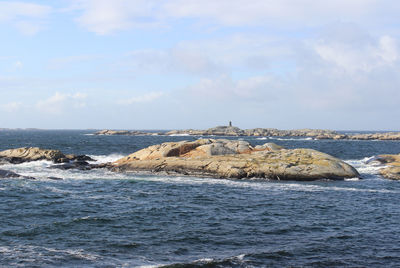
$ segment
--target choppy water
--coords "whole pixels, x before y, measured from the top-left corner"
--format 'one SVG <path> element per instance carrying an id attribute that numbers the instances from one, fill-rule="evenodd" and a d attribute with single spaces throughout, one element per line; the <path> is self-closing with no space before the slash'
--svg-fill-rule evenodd
<path id="1" fill-rule="evenodd" d="M 303 182 L 283 182 L 248 180 L 238 181 L 207 178 L 158 176 L 113 173 L 105 170 L 80 171 L 72 170 L 67 171 L 48 169 L 50 162 L 42 161 L 0 167 L 25 175 L 34 176 L 38 180 L 12 179 L 0 179 L 0 266 L 63 267 L 164 266 L 183 267 L 397 267 L 400 262 L 400 182 L 383 179 L 377 173 L 377 167 L 366 163 L 369 157 L 382 153 L 400 153 L 400 142 L 390 141 L 337 141 L 281 138 L 265 139 L 252 137 L 244 139 L 258 145 L 270 141 L 289 148 L 301 147 L 312 148 L 328 153 L 345 160 L 356 167 L 364 179 L 360 180 Z M 89 136 L 90 131 L 1 131 L 0 136 L 0 150 L 24 146 L 36 146 L 61 150 L 65 153 L 88 154 L 103 162 L 113 160 L 149 145 L 172 140 L 189 140 L 197 137 L 129 136 Z M 48 175 L 63 178 L 59 181 L 49 180 Z"/>

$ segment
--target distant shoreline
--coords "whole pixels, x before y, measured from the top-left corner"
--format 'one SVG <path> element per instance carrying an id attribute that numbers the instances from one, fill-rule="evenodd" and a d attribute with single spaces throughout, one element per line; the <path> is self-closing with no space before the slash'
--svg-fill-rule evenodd
<path id="1" fill-rule="evenodd" d="M 282 130 L 271 128 L 261 128 L 247 129 L 243 130 L 237 127 L 229 126 L 219 126 L 203 130 L 195 130 L 193 129 L 181 130 L 163 131 L 155 132 L 120 130 L 103 130 L 93 133 L 93 135 L 123 135 L 128 136 L 149 135 L 147 136 L 155 135 L 178 136 L 234 136 L 232 137 L 249 136 L 264 137 L 268 136 L 273 137 L 309 137 L 317 139 L 348 140 L 400 140 L 400 132 L 382 132 L 360 133 L 355 132 L 355 134 L 345 134 L 338 131 L 329 130 L 313 129 Z"/>

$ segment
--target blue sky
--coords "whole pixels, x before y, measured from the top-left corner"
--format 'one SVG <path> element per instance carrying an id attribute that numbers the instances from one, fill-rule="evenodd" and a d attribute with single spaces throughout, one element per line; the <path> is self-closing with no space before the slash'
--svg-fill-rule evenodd
<path id="1" fill-rule="evenodd" d="M 400 2 L 384 0 L 328 0 L 324 1 L 298 0 L 72 0 L 43 1 L 0 1 L 0 127 L 17 128 L 84 129 L 88 128 L 145 129 L 206 128 L 225 124 L 229 121 L 242 128 L 269 127 L 285 129 L 304 128 L 324 128 L 342 130 L 400 130 L 397 121 L 400 116 L 400 43 Z"/>

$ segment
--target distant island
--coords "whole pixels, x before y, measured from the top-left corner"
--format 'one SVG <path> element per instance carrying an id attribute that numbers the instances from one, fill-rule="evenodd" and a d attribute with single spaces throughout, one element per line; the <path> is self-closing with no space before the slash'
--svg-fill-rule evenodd
<path id="1" fill-rule="evenodd" d="M 400 132 L 369 133 L 367 134 L 343 134 L 332 130 L 310 129 L 282 130 L 271 128 L 264 128 L 242 129 L 232 126 L 217 126 L 217 127 L 201 130 L 188 129 L 184 130 L 176 130 L 161 132 L 147 132 L 139 131 L 117 130 L 102 130 L 94 133 L 94 135 L 157 135 L 180 136 L 243 136 L 272 137 L 310 137 L 315 139 L 352 140 L 400 140 Z"/>

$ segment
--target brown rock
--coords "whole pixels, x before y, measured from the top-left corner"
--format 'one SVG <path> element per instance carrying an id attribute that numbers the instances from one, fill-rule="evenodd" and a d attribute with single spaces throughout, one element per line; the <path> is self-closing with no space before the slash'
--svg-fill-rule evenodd
<path id="1" fill-rule="evenodd" d="M 396 180 L 400 180 L 400 154 L 396 155 L 379 155 L 376 160 L 383 164 L 385 164 L 385 167 L 380 170 L 380 174 L 386 178 Z"/>
<path id="2" fill-rule="evenodd" d="M 175 174 L 202 176 L 210 176 L 220 178 L 263 178 L 283 180 L 295 180 L 338 179 L 360 176 L 354 168 L 340 160 L 329 155 L 310 149 L 301 149 L 287 150 L 276 145 L 266 144 L 262 146 L 253 147 L 248 142 L 242 141 L 217 140 L 211 139 L 201 139 L 193 142 L 184 141 L 177 143 L 172 142 L 151 146 L 132 154 L 113 163 L 113 171 L 142 171 L 165 172 Z"/>
<path id="3" fill-rule="evenodd" d="M 0 157 L 5 159 L 10 160 L 10 162 L 20 163 L 24 162 L 42 160 L 47 160 L 56 161 L 67 157 L 58 150 L 43 149 L 36 147 L 25 147 L 23 148 L 19 148 L 6 150 L 0 152 Z"/>

